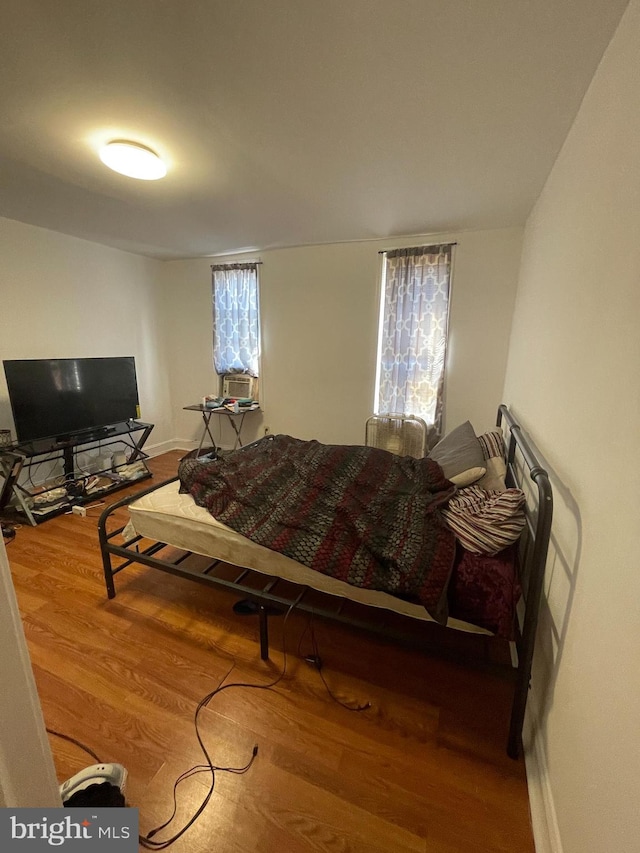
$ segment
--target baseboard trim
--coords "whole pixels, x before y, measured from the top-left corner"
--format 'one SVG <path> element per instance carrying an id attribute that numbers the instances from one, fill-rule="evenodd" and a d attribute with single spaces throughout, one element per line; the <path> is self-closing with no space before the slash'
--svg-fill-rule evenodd
<path id="1" fill-rule="evenodd" d="M 187 452 L 198 447 L 197 442 L 187 440 L 174 439 L 154 444 L 146 444 L 143 452 L 152 458 L 171 451 L 176 450 Z"/>
<path id="2" fill-rule="evenodd" d="M 531 820 L 536 853 L 563 853 L 554 800 L 549 777 L 545 750 L 536 713 L 532 710 L 533 704 L 530 697 L 526 714 L 524 738 L 526 768 Z"/>
<path id="3" fill-rule="evenodd" d="M 198 448 L 199 444 L 198 440 L 186 439 L 173 439 L 156 445 L 152 445 L 150 449 L 148 445 L 145 446 L 145 451 L 151 457 L 157 456 L 163 453 L 174 450 L 184 451 L 185 453 Z M 233 448 L 229 445 L 217 443 L 217 447 L 223 451 L 231 451 Z M 207 444 L 204 449 L 211 446 Z"/>

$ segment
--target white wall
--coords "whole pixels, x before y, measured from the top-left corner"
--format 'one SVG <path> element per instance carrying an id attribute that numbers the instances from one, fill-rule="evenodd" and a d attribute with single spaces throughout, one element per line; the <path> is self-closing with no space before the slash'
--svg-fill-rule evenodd
<path id="1" fill-rule="evenodd" d="M 161 262 L 120 251 L 44 229 L 0 218 L 0 359 L 86 357 L 133 355 L 136 360 L 142 419 L 156 425 L 148 443 L 151 448 L 174 437 L 166 366 L 164 316 L 159 310 L 160 294 L 159 273 Z M 0 369 L 0 428 L 13 427 L 4 374 Z"/>
<path id="2" fill-rule="evenodd" d="M 640 485 L 640 171 L 640 79 L 638 61 L 640 42 L 640 0 L 632 0 L 592 82 L 569 136 L 526 227 L 523 256 L 504 395 L 533 436 L 547 460 L 553 478 L 556 510 L 551 558 L 534 672 L 534 699 L 539 718 L 538 747 L 546 767 L 563 853 L 633 853 L 640 845 L 640 607 L 640 559 L 636 550 Z"/>
<path id="3" fill-rule="evenodd" d="M 373 409 L 379 301 L 380 249 L 456 239 L 445 415 L 448 429 L 469 418 L 479 431 L 493 424 L 501 397 L 522 236 L 521 229 L 508 229 L 270 250 L 243 256 L 261 259 L 261 305 L 263 349 L 261 387 L 264 415 L 248 415 L 245 425 L 247 439 L 255 438 L 266 424 L 274 431 L 331 443 L 363 443 L 365 422 Z M 185 441 L 195 439 L 201 431 L 200 416 L 180 409 L 218 390 L 212 366 L 211 315 L 211 258 L 166 262 L 162 269 L 167 317 L 170 328 L 170 368 L 172 396 L 176 413 L 176 439 Z M 225 446 L 232 439 L 229 430 L 214 434 Z M 219 263 L 240 259 L 243 255 L 216 259 Z M 216 421 L 218 431 L 224 425 Z"/>

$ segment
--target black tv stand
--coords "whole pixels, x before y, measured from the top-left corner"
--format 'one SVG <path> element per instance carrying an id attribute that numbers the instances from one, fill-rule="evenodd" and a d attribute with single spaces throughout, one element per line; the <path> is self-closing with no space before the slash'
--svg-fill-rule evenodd
<path id="1" fill-rule="evenodd" d="M 118 430 L 119 425 L 114 425 L 75 434 L 57 436 L 52 450 L 61 450 L 63 455 L 63 467 L 65 480 L 75 480 L 75 449 L 80 446 L 94 442 L 99 442 L 109 436 L 113 436 Z M 129 424 L 136 423 L 130 420 Z M 142 442 L 143 445 L 146 438 Z"/>
<path id="2" fill-rule="evenodd" d="M 63 461 L 64 477 L 66 481 L 73 480 L 75 476 L 75 455 L 74 450 L 77 445 L 68 444 L 64 446 L 63 453 Z"/>
<path id="3" fill-rule="evenodd" d="M 148 457 L 142 449 L 155 425 L 131 420 L 74 435 L 62 436 L 15 444 L 7 448 L 5 453 L 0 455 L 0 476 L 12 459 L 22 458 L 24 468 L 29 470 L 47 457 L 47 461 L 62 460 L 63 482 L 34 492 L 25 488 L 16 481 L 12 486 L 12 495 L 5 495 L 5 504 L 11 496 L 15 509 L 25 514 L 32 525 L 36 525 L 50 518 L 70 510 L 73 505 L 80 505 L 101 499 L 111 493 L 129 486 L 131 482 L 152 477 L 145 461 Z M 138 463 L 134 478 L 119 477 L 117 472 L 107 468 L 87 474 L 76 474 L 76 453 L 79 447 L 101 442 L 102 448 L 117 444 L 127 449 L 127 466 Z M 84 493 L 84 485 L 91 477 L 102 476 L 107 481 L 104 487 L 89 494 Z M 39 508 L 33 504 L 36 494 L 43 503 Z M 48 494 L 53 497 L 50 509 L 46 506 Z M 59 501 L 53 499 L 59 491 L 63 492 Z M 4 507 L 0 505 L 0 510 L 7 516 Z M 71 483 L 78 487 L 71 490 Z"/>

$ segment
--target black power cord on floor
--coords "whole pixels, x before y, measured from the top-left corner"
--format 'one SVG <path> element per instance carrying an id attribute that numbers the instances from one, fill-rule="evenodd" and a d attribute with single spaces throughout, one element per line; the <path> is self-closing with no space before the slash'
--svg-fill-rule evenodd
<path id="1" fill-rule="evenodd" d="M 235 661 L 216 688 L 200 700 L 194 715 L 194 722 L 197 740 L 207 763 L 194 766 L 180 775 L 174 784 L 173 793 L 173 810 L 171 816 L 162 824 L 154 828 L 145 836 L 139 835 L 139 843 L 143 848 L 151 850 L 164 850 L 177 841 L 196 821 L 209 803 L 215 788 L 216 772 L 226 772 L 240 775 L 246 773 L 252 765 L 258 753 L 258 746 L 254 745 L 250 759 L 242 768 L 222 767 L 214 764 L 204 743 L 199 728 L 199 715 L 203 708 L 207 707 L 213 698 L 224 690 L 235 688 L 248 688 L 264 690 L 271 690 L 285 677 L 287 669 L 286 624 L 291 613 L 300 602 L 304 594 L 303 592 L 289 607 L 284 617 L 282 633 L 283 655 L 283 669 L 276 678 L 265 684 L 242 682 L 225 683 L 235 667 Z M 177 813 L 177 789 L 180 783 L 204 771 L 211 774 L 210 786 L 202 802 L 193 815 L 181 829 L 169 838 L 157 840 L 153 837 L 172 823 Z M 99 764 L 102 762 L 95 752 L 78 740 L 55 730 L 46 728 L 50 734 L 65 740 L 81 748 Z"/>
<path id="2" fill-rule="evenodd" d="M 161 825 L 153 829 L 145 836 L 139 836 L 139 844 L 146 849 L 155 850 L 164 850 L 180 838 L 195 822 L 205 809 L 210 800 L 215 788 L 215 774 L 220 771 L 241 774 L 246 772 L 250 768 L 258 753 L 258 746 L 254 745 L 250 761 L 242 768 L 220 768 L 213 764 L 199 731 L 198 718 L 201 711 L 217 695 L 225 690 L 233 688 L 244 688 L 268 690 L 276 686 L 284 677 L 287 671 L 286 624 L 291 613 L 303 597 L 304 591 L 289 607 L 284 618 L 282 631 L 283 653 L 283 668 L 279 675 L 273 680 L 265 684 L 238 682 L 224 683 L 234 668 L 234 664 L 215 689 L 205 696 L 199 703 L 195 713 L 194 720 L 197 740 L 207 763 L 192 768 L 181 775 L 174 785 L 174 807 L 171 817 Z M 211 772 L 211 780 L 209 789 L 202 802 L 193 815 L 179 831 L 169 838 L 157 841 L 152 837 L 165 828 L 174 820 L 177 811 L 176 792 L 178 784 L 186 779 L 200 772 Z"/>
<path id="3" fill-rule="evenodd" d="M 175 818 L 177 811 L 177 788 L 180 783 L 191 777 L 203 772 L 211 772 L 212 768 L 208 765 L 197 765 L 184 772 L 174 783 L 173 794 L 173 810 L 170 818 L 161 825 L 150 831 L 144 839 L 140 838 L 140 843 L 145 847 L 145 841 L 150 841 L 152 837 L 171 823 Z M 253 748 L 252 756 L 248 763 L 242 768 L 235 768 L 214 766 L 215 772 L 226 772 L 241 775 L 248 771 L 258 753 L 258 747 L 256 744 Z M 157 849 L 153 845 L 151 849 Z M 187 826 L 183 831 L 186 831 Z"/>
<path id="4" fill-rule="evenodd" d="M 207 707 L 214 697 L 225 690 L 233 688 L 244 688 L 264 690 L 271 690 L 286 676 L 287 668 L 286 625 L 288 618 L 304 596 L 304 590 L 289 607 L 284 617 L 282 631 L 283 663 L 282 670 L 276 678 L 265 684 L 242 682 L 225 682 L 235 667 L 235 662 L 220 681 L 217 687 L 201 699 L 194 714 L 194 722 L 197 740 L 207 763 L 194 766 L 180 775 L 174 783 L 173 792 L 173 809 L 171 815 L 165 822 L 148 832 L 146 836 L 139 835 L 139 843 L 143 848 L 151 850 L 165 850 L 186 833 L 200 816 L 208 804 L 214 792 L 217 772 L 226 772 L 241 775 L 249 770 L 258 754 L 258 746 L 254 745 L 249 761 L 242 768 L 222 767 L 214 764 L 204 743 L 199 728 L 199 716 L 202 710 Z M 180 783 L 200 773 L 211 773 L 210 787 L 198 808 L 182 828 L 169 838 L 158 840 L 153 838 L 172 823 L 177 813 L 177 790 Z M 310 626 L 313 654 L 306 656 L 305 660 L 315 666 L 330 697 L 338 704 L 349 711 L 364 711 L 371 707 L 371 703 L 353 706 L 343 702 L 335 696 L 329 687 L 321 670 L 322 665 L 312 617 L 299 641 L 298 650 L 307 631 Z M 95 752 L 78 740 L 55 730 L 46 728 L 48 732 L 81 748 L 99 764 L 102 762 Z"/>
<path id="5" fill-rule="evenodd" d="M 103 763 L 93 750 L 88 747 L 78 740 L 65 734 L 59 732 L 50 728 L 46 728 L 46 731 L 50 734 L 59 738 L 67 741 L 77 746 L 93 758 L 97 764 Z"/>
<path id="6" fill-rule="evenodd" d="M 313 612 L 300 638 L 298 646 L 298 654 L 308 663 L 316 669 L 330 698 L 336 703 L 348 711 L 362 712 L 371 708 L 371 702 L 368 701 L 362 704 L 352 705 L 342 701 L 333 693 L 326 680 L 322 671 L 323 667 L 323 662 L 319 652 L 319 648 L 315 634 L 314 617 Z M 306 631 L 310 629 L 311 639 L 312 653 L 304 656 L 303 657 L 300 650 Z"/>

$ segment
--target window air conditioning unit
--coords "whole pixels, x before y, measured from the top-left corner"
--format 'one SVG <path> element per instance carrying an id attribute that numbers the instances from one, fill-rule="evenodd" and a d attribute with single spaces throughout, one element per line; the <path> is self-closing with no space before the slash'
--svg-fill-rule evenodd
<path id="1" fill-rule="evenodd" d="M 257 379 L 247 374 L 231 374 L 223 376 L 223 386 L 222 393 L 223 397 L 236 398 L 251 398 L 256 399 L 257 395 Z"/>

